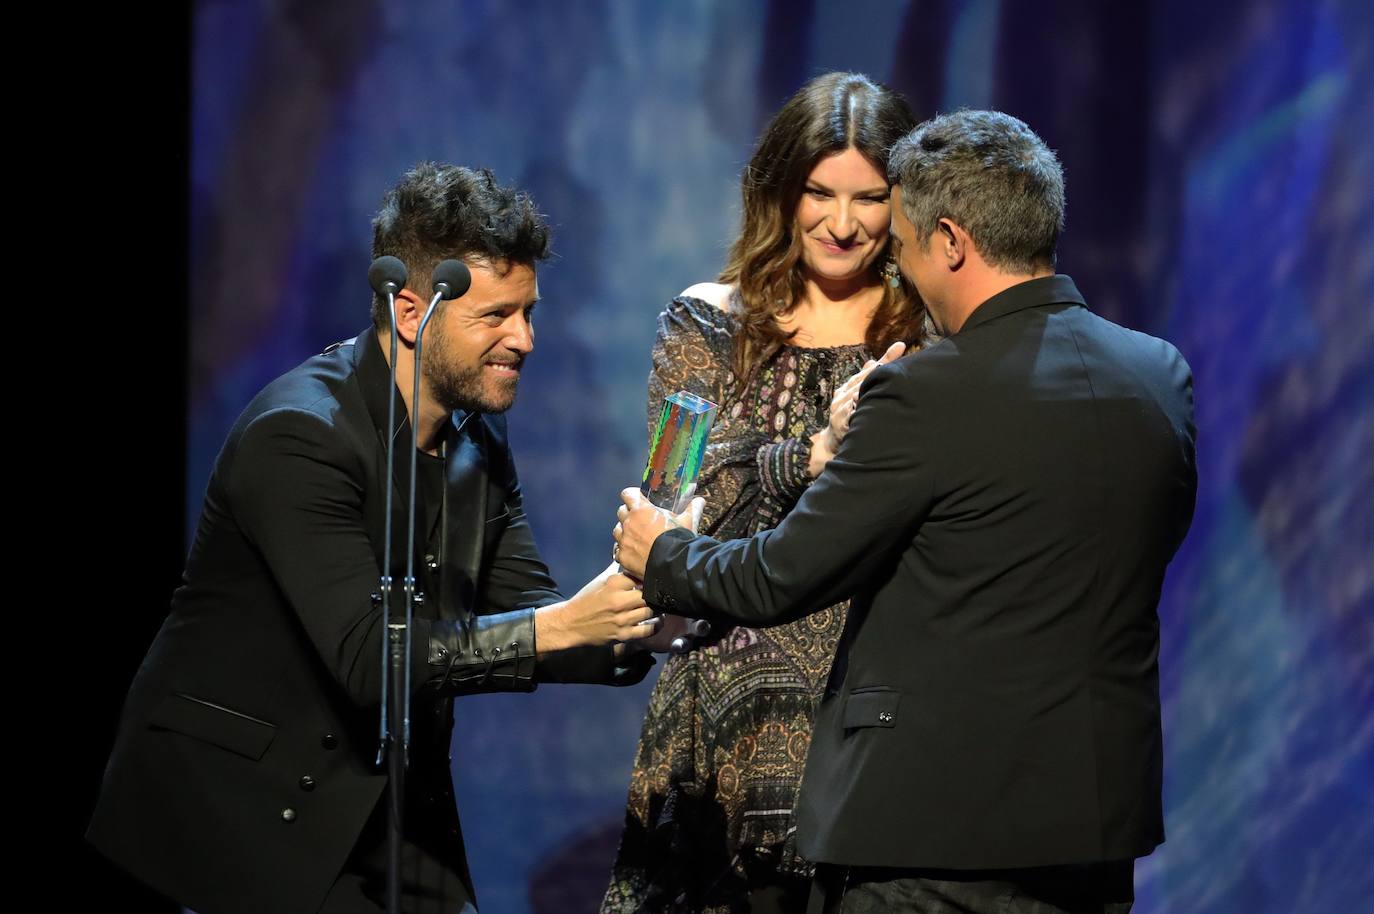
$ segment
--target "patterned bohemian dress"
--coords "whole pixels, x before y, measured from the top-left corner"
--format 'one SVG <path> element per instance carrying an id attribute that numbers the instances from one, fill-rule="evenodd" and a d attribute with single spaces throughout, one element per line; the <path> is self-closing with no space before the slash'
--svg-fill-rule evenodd
<path id="1" fill-rule="evenodd" d="M 749 874 L 778 872 L 807 880 L 813 868 L 796 854 L 793 810 L 808 750 L 813 718 L 844 623 L 847 601 L 786 625 L 764 629 L 737 627 L 714 631 L 687 654 L 669 657 L 649 701 L 630 784 L 625 827 L 601 914 L 748 911 Z M 777 525 L 808 485 L 809 437 L 826 426 L 832 393 L 871 357 L 863 345 L 820 348 L 783 347 L 756 372 L 743 391 L 731 367 L 736 318 L 703 300 L 679 296 L 660 315 L 648 388 L 648 416 L 651 431 L 665 395 L 684 389 L 722 405 L 708 444 L 697 493 L 706 498 L 702 532 L 719 539 L 742 538 Z"/>

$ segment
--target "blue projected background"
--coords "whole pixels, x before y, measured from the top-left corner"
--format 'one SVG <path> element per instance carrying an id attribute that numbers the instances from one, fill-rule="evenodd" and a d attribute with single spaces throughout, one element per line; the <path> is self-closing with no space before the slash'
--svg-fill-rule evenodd
<path id="1" fill-rule="evenodd" d="M 573 589 L 606 564 L 617 490 L 637 480 L 644 461 L 644 387 L 655 315 L 672 294 L 716 274 L 738 221 L 737 176 L 766 117 L 807 78 L 826 69 L 859 69 L 905 92 L 919 119 L 958 106 L 1002 108 L 1024 119 L 1062 155 L 1068 182 L 1068 225 L 1059 261 L 1102 315 L 1176 343 L 1196 371 L 1201 493 L 1192 532 L 1171 570 L 1162 607 L 1168 843 L 1137 867 L 1137 912 L 1349 912 L 1374 910 L 1374 494 L 1374 9 L 1364 0 L 1152 3 L 820 0 L 653 2 L 198 2 L 195 10 L 191 214 L 192 333 L 187 524 L 194 522 L 211 463 L 232 420 L 263 383 L 368 323 L 369 219 L 386 187 L 419 159 L 483 165 L 530 190 L 555 227 L 556 258 L 542 270 L 537 342 L 510 425 L 536 534 L 558 580 Z M 549 686 L 532 696 L 487 696 L 459 701 L 454 774 L 484 912 L 589 912 L 600 897 L 613 852 L 648 682 L 632 690 Z"/>

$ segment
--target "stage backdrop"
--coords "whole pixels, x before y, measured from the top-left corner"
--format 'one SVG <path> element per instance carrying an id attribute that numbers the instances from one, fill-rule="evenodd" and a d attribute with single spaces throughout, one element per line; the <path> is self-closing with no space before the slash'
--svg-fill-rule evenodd
<path id="1" fill-rule="evenodd" d="M 232 420 L 261 384 L 367 324 L 370 217 L 387 185 L 420 159 L 482 165 L 530 190 L 555 227 L 556 258 L 541 270 L 537 344 L 509 422 L 535 530 L 558 579 L 572 589 L 607 563 L 617 490 L 637 481 L 645 449 L 644 388 L 655 315 L 674 293 L 715 276 L 738 220 L 737 179 L 763 121 L 806 78 L 828 69 L 859 69 L 905 92 L 919 118 L 960 106 L 1003 108 L 1027 121 L 1062 156 L 1068 183 L 1068 224 L 1059 261 L 1102 315 L 1176 343 L 1196 371 L 1201 496 L 1191 534 L 1171 569 L 1162 609 L 1168 843 L 1137 868 L 1139 912 L 1371 911 L 1374 866 L 1374 335 L 1374 30 L 1367 0 L 1258 0 L 1252 3 L 947 0 L 772 0 L 472 2 L 225 2 L 197 2 L 194 27 L 189 504 L 192 524 L 211 463 Z M 650 681 L 637 688 L 548 687 L 533 695 L 461 699 L 454 752 L 459 801 L 484 912 L 590 912 L 602 888 L 619 829 L 627 777 Z"/>

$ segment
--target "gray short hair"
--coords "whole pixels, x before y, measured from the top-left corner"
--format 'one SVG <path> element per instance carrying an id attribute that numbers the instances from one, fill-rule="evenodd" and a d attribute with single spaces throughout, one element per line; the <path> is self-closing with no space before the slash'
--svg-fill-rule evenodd
<path id="1" fill-rule="evenodd" d="M 903 209 L 921 242 L 936 230 L 940 218 L 949 218 L 968 232 L 982 258 L 996 269 L 1023 274 L 1054 264 L 1057 239 L 1064 226 L 1065 201 L 1062 168 L 1056 156 L 1028 126 L 1017 118 L 997 111 L 962 110 L 925 121 L 894 145 L 889 158 L 889 181 L 901 185 Z"/>

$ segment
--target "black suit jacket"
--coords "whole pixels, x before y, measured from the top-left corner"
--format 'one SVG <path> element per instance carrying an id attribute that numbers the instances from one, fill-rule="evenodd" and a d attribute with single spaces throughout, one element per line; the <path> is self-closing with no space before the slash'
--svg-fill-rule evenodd
<path id="1" fill-rule="evenodd" d="M 388 780 L 373 764 L 377 751 L 383 617 L 371 597 L 379 588 L 386 489 L 393 485 L 395 606 L 402 605 L 409 428 L 376 337 L 371 330 L 314 358 L 265 387 L 236 422 L 215 464 L 182 586 L 131 688 L 88 837 L 103 853 L 166 894 L 202 913 L 315 911 L 338 873 Z M 560 598 L 531 537 L 501 417 L 459 413 L 446 432 L 446 507 L 442 529 L 416 531 L 417 562 L 430 584 L 414 629 L 412 718 L 425 741 L 412 747 L 414 771 L 407 788 L 428 792 L 416 805 L 433 811 L 421 825 L 433 852 L 459 867 L 471 895 L 448 766 L 452 695 L 481 691 L 534 689 L 535 680 L 629 682 L 641 679 L 650 661 L 642 655 L 632 670 L 614 670 L 610 648 L 565 651 L 534 662 L 533 608 Z M 395 398 L 397 465 L 392 481 L 385 478 L 388 395 Z"/>
<path id="2" fill-rule="evenodd" d="M 818 712 L 798 809 L 799 847 L 812 860 L 838 864 L 971 869 L 1023 867 L 1130 858 L 1148 853 L 1163 840 L 1157 606 L 1166 567 L 1190 524 L 1196 486 L 1190 371 L 1173 346 L 1092 315 L 1069 277 L 1060 275 L 1021 283 L 980 305 L 956 335 L 872 373 L 842 447 L 783 523 L 748 540 L 720 543 L 675 529 L 655 541 L 644 580 L 651 604 L 673 611 L 763 625 L 793 619 L 854 593 L 850 614 Z"/>

